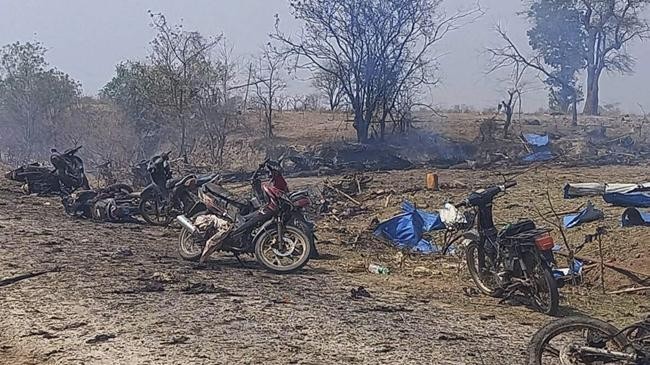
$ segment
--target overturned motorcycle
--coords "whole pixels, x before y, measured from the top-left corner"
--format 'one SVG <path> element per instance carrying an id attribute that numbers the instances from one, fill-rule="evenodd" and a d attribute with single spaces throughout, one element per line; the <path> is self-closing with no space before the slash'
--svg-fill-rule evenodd
<path id="1" fill-rule="evenodd" d="M 289 193 L 287 184 L 281 173 L 279 163 L 267 160 L 254 173 L 251 181 L 255 197 L 250 200 L 241 199 L 213 182 L 204 184 L 199 190 L 200 202 L 195 205 L 187 216 L 180 215 L 176 218 L 183 227 L 179 237 L 179 254 L 185 259 L 203 262 L 216 250 L 231 252 L 239 259 L 240 254 L 245 253 L 254 255 L 257 261 L 270 271 L 277 273 L 290 273 L 300 269 L 309 261 L 313 245 L 313 227 L 304 216 L 303 209 L 311 203 L 305 191 Z M 266 172 L 270 173 L 270 181 L 262 183 L 262 175 Z"/>
<path id="2" fill-rule="evenodd" d="M 51 150 L 50 161 L 53 167 L 51 168 L 35 163 L 28 164 L 11 171 L 5 175 L 6 178 L 25 183 L 23 190 L 28 194 L 37 194 L 42 196 L 68 194 L 80 188 L 88 190 L 90 189 L 84 170 L 83 161 L 76 155 L 81 146 L 60 153 L 55 149 Z"/>
<path id="3" fill-rule="evenodd" d="M 100 222 L 111 222 L 115 223 L 128 222 L 137 222 L 135 216 L 139 211 L 138 205 L 139 193 L 134 193 L 131 187 L 125 184 L 115 184 L 104 188 L 92 190 L 81 190 L 62 197 L 62 203 L 67 214 L 74 217 L 90 219 Z"/>

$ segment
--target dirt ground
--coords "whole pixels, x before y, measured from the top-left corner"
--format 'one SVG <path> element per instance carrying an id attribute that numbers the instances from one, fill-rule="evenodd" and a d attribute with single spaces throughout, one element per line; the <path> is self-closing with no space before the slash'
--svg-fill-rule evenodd
<path id="1" fill-rule="evenodd" d="M 208 269 L 197 269 L 194 264 L 181 260 L 175 252 L 178 231 L 135 224 L 100 224 L 65 217 L 58 199 L 23 196 L 17 183 L 0 179 L 0 279 L 46 270 L 51 272 L 0 288 L 0 364 L 230 364 L 234 363 L 305 364 L 353 363 L 448 364 L 521 364 L 528 339 L 548 318 L 521 305 L 503 304 L 467 289 L 473 287 L 459 258 L 401 256 L 372 238 L 368 228 L 372 218 L 385 219 L 398 212 L 401 201 L 408 199 L 425 209 L 436 210 L 447 200 L 457 201 L 473 189 L 501 181 L 495 172 L 439 170 L 441 182 L 453 185 L 438 192 L 423 190 L 425 170 L 372 173 L 374 179 L 358 199 L 368 210 L 339 222 L 331 216 L 318 219 L 319 248 L 327 259 L 312 262 L 298 274 L 279 276 L 267 273 L 249 259 L 243 268 L 232 258 L 216 254 Z M 647 166 L 639 167 L 575 168 L 540 168 L 516 177 L 520 185 L 495 203 L 496 222 L 502 223 L 524 217 L 539 219 L 534 211 L 549 211 L 545 198 L 547 188 L 558 211 L 576 208 L 587 199 L 561 200 L 561 186 L 566 182 L 647 182 Z M 573 243 L 603 224 L 611 230 L 604 242 L 607 260 L 650 271 L 648 228 L 620 229 L 621 208 L 608 207 L 598 198 L 592 198 L 597 207 L 604 208 L 605 220 L 580 227 L 567 233 Z M 632 323 L 650 310 L 646 295 L 603 295 L 592 285 L 562 288 L 562 314 L 591 314 L 619 324 Z M 606 275 L 608 291 L 630 284 L 628 279 L 608 270 Z M 389 266 L 393 272 L 385 277 L 365 272 L 371 261 Z M 321 178 L 291 179 L 291 187 L 320 185 Z M 349 291 L 362 285 L 372 297 L 353 300 Z M 586 246 L 584 253 L 593 254 L 595 247 Z"/>

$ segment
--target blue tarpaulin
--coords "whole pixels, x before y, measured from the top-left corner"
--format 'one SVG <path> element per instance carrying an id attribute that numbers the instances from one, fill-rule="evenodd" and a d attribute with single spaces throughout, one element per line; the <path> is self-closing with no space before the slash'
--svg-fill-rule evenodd
<path id="1" fill-rule="evenodd" d="M 411 202 L 406 201 L 402 203 L 402 213 L 379 224 L 374 232 L 375 235 L 390 240 L 397 248 L 408 248 L 415 252 L 426 253 L 434 253 L 438 251 L 430 242 L 422 238 L 424 233 L 430 231 L 435 230 L 444 229 L 445 227 L 440 218 L 439 214 L 416 209 Z"/>
<path id="2" fill-rule="evenodd" d="M 623 213 L 621 220 L 622 227 L 641 226 L 650 226 L 650 212 L 646 211 L 642 211 L 635 208 L 627 208 Z"/>
<path id="3" fill-rule="evenodd" d="M 603 212 L 600 210 L 595 208 L 591 201 L 588 201 L 586 207 L 577 213 L 565 215 L 563 218 L 563 223 L 565 228 L 571 228 L 579 225 L 583 223 L 589 222 L 601 219 L 604 217 Z"/>
<path id="4" fill-rule="evenodd" d="M 577 275 L 581 275 L 584 264 L 581 260 L 574 259 L 571 266 L 572 267 L 554 269 L 552 272 L 553 275 L 556 279 L 570 276 L 570 274 Z"/>
<path id="5" fill-rule="evenodd" d="M 526 162 L 545 161 L 553 159 L 553 155 L 550 149 L 549 142 L 550 140 L 548 135 L 526 134 L 521 135 L 525 141 L 531 146 L 532 152 L 521 159 Z"/>
<path id="6" fill-rule="evenodd" d="M 547 146 L 549 142 L 549 138 L 548 135 L 542 135 L 544 136 L 533 134 L 523 134 L 523 136 L 526 142 L 531 145 L 536 147 L 540 147 Z"/>
<path id="7" fill-rule="evenodd" d="M 616 193 L 608 193 L 606 192 L 603 196 L 604 201 L 608 203 L 616 206 L 627 207 L 642 207 L 646 208 L 650 207 L 650 192 L 638 192 Z"/>

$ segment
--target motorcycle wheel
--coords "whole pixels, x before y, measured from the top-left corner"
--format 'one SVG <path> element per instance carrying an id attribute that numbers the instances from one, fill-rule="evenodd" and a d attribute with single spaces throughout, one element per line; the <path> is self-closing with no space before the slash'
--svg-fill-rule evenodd
<path id="1" fill-rule="evenodd" d="M 545 314 L 553 316 L 557 315 L 559 304 L 559 293 L 557 283 L 550 270 L 544 265 L 538 263 L 533 268 L 532 272 L 529 273 L 534 286 L 532 289 L 531 295 L 533 304 L 536 309 Z"/>
<path id="2" fill-rule="evenodd" d="M 255 243 L 255 257 L 266 269 L 274 273 L 281 274 L 285 274 L 294 272 L 302 268 L 310 260 L 311 248 L 310 239 L 301 228 L 291 225 L 286 225 L 283 232 L 282 243 L 278 243 L 278 232 L 277 227 L 269 227 Z"/>
<path id="3" fill-rule="evenodd" d="M 165 211 L 162 200 L 157 196 L 153 195 L 142 199 L 139 204 L 139 211 L 143 219 L 148 223 L 155 226 L 167 226 L 173 221 L 174 217 L 169 215 L 167 211 Z"/>
<path id="4" fill-rule="evenodd" d="M 495 270 L 491 269 L 486 261 L 486 256 L 482 247 L 478 242 L 472 242 L 467 245 L 465 252 L 467 266 L 471 277 L 477 287 L 484 295 L 495 296 L 497 289 L 501 286 Z"/>
<path id="5" fill-rule="evenodd" d="M 612 351 L 621 351 L 628 345 L 625 337 L 619 333 L 618 329 L 606 322 L 594 318 L 584 317 L 566 317 L 561 319 L 553 320 L 538 330 L 532 337 L 527 349 L 527 365 L 562 364 L 589 364 L 596 363 L 619 364 L 626 364 L 626 362 L 611 362 L 611 358 L 585 354 L 581 355 L 571 349 L 576 346 L 603 347 Z"/>
<path id="6" fill-rule="evenodd" d="M 183 227 L 179 235 L 178 252 L 181 257 L 182 258 L 189 261 L 198 261 L 202 253 L 204 248 L 205 242 L 199 242 L 187 229 Z"/>

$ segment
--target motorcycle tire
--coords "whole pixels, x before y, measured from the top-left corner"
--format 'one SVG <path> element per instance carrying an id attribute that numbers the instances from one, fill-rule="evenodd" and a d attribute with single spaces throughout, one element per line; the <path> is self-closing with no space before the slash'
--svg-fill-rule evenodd
<path id="1" fill-rule="evenodd" d="M 465 253 L 468 270 L 473 281 L 479 290 L 481 292 L 486 295 L 496 297 L 500 285 L 497 283 L 490 283 L 486 280 L 490 278 L 486 275 L 494 276 L 492 273 L 485 274 L 479 272 L 480 270 L 479 266 L 486 266 L 485 259 L 486 258 L 483 247 L 478 242 L 471 242 L 466 246 Z"/>
<path id="2" fill-rule="evenodd" d="M 527 365 L 542 365 L 544 357 L 551 354 L 545 351 L 546 347 L 552 339 L 565 333 L 577 331 L 597 331 L 599 336 L 611 338 L 611 342 L 616 346 L 618 351 L 620 351 L 627 346 L 627 341 L 617 328 L 610 324 L 601 320 L 588 317 L 574 316 L 554 320 L 548 323 L 537 331 L 532 337 L 527 349 Z M 551 362 L 543 362 L 553 364 L 561 363 L 559 358 Z"/>
<path id="3" fill-rule="evenodd" d="M 556 279 L 554 278 L 550 269 L 542 264 L 534 266 L 535 272 L 531 273 L 531 277 L 535 280 L 537 284 L 543 283 L 545 286 L 544 290 L 548 296 L 548 301 L 545 303 L 536 302 L 537 298 L 532 297 L 534 307 L 541 312 L 548 315 L 555 316 L 558 314 L 559 302 L 559 292 Z"/>
<path id="4" fill-rule="evenodd" d="M 312 245 L 308 236 L 301 228 L 293 225 L 285 225 L 284 230 L 283 241 L 288 234 L 292 235 L 297 239 L 301 241 L 300 244 L 302 248 L 300 255 L 297 260 L 287 265 L 277 264 L 266 255 L 270 250 L 274 250 L 276 261 L 281 262 L 278 258 L 277 251 L 273 246 L 273 240 L 278 238 L 277 227 L 270 227 L 255 241 L 255 256 L 257 261 L 268 270 L 277 274 L 286 274 L 294 272 L 300 269 L 306 265 L 310 258 Z M 281 254 L 280 257 L 286 257 L 291 256 L 297 247 L 294 247 L 288 255 Z"/>
<path id="5" fill-rule="evenodd" d="M 158 196 L 154 195 L 152 196 L 146 197 L 141 200 L 138 208 L 141 216 L 148 224 L 156 226 L 167 226 L 173 221 L 174 217 L 164 214 L 165 215 L 151 214 L 154 213 L 148 210 L 148 206 L 154 206 L 157 211 L 158 209 Z"/>
<path id="6" fill-rule="evenodd" d="M 196 240 L 189 231 L 185 227 L 181 227 L 181 230 L 179 234 L 179 239 L 178 243 L 177 250 L 181 258 L 185 260 L 192 261 L 198 261 L 202 254 L 205 245 L 205 241 L 200 245 L 196 245 Z M 188 218 L 193 221 L 196 216 L 208 213 L 206 212 L 200 212 Z"/>

